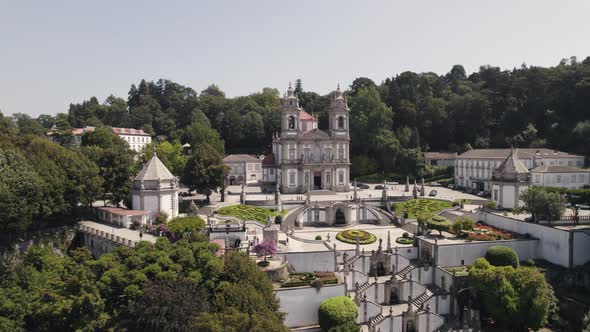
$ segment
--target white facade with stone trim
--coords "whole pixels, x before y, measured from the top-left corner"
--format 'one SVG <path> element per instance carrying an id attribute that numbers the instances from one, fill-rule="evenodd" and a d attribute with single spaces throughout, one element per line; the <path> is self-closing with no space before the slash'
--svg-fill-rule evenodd
<path id="1" fill-rule="evenodd" d="M 159 159 L 155 153 L 154 155 L 144 166 L 138 175 L 134 178 L 132 188 L 132 208 L 138 210 L 147 210 L 151 212 L 153 218 L 163 212 L 167 214 L 169 218 L 177 217 L 179 212 L 178 195 L 178 182 L 174 176 Z"/>

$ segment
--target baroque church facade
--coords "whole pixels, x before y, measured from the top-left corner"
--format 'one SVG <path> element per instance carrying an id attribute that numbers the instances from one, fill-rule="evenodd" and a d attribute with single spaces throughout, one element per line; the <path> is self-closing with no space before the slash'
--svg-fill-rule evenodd
<path id="1" fill-rule="evenodd" d="M 349 131 L 349 110 L 346 97 L 342 93 L 339 87 L 334 93 L 328 109 L 329 121 L 328 131 L 318 129 L 318 120 L 303 110 L 299 105 L 298 99 L 290 84 L 289 89 L 281 101 L 281 132 L 273 138 L 272 149 L 273 153 L 263 160 L 264 176 L 265 184 L 275 184 L 281 193 L 292 194 L 305 193 L 309 190 L 327 190 L 339 192 L 349 191 L 350 181 L 349 177 L 350 169 L 349 146 L 350 142 Z"/>

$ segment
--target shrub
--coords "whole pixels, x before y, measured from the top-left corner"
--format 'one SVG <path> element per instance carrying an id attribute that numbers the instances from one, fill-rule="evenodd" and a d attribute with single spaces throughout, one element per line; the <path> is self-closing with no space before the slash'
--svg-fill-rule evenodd
<path id="1" fill-rule="evenodd" d="M 276 222 L 275 211 L 271 209 L 258 207 L 247 205 L 237 204 L 239 205 L 235 205 L 225 206 L 215 210 L 216 214 L 227 216 L 233 216 L 243 220 L 254 220 L 264 224 L 267 222 L 268 215 L 275 220 L 275 224 Z M 279 215 L 284 215 L 288 210 L 283 210 Z"/>
<path id="2" fill-rule="evenodd" d="M 474 226 L 474 222 L 470 217 L 466 216 L 459 216 L 455 221 L 451 227 L 451 228 L 455 234 L 460 235 L 461 232 L 467 230 L 473 230 Z"/>
<path id="3" fill-rule="evenodd" d="M 483 204 L 484 208 L 491 209 L 496 209 L 497 207 L 497 205 L 495 201 L 487 201 Z"/>
<path id="4" fill-rule="evenodd" d="M 409 233 L 408 232 L 404 232 L 402 235 L 403 238 L 409 238 Z"/>
<path id="5" fill-rule="evenodd" d="M 532 267 L 536 266 L 536 264 L 534 260 L 533 259 L 529 259 L 520 263 L 522 264 L 520 265 L 525 266 Z"/>
<path id="6" fill-rule="evenodd" d="M 315 240 L 322 240 L 322 236 L 320 235 L 316 235 L 315 238 Z"/>
<path id="7" fill-rule="evenodd" d="M 323 283 L 321 279 L 316 279 L 311 282 L 311 286 L 316 288 L 318 289 L 323 287 Z"/>
<path id="8" fill-rule="evenodd" d="M 319 308 L 318 315 L 320 327 L 325 331 L 328 331 L 332 329 L 340 329 L 344 326 L 349 326 L 354 323 L 357 316 L 357 306 L 349 296 L 337 296 L 326 300 L 321 303 Z"/>
<path id="9" fill-rule="evenodd" d="M 413 244 L 413 238 L 398 237 L 396 240 L 396 243 L 407 245 L 409 244 Z"/>
<path id="10" fill-rule="evenodd" d="M 155 224 L 164 224 L 167 222 L 168 218 L 168 216 L 166 212 L 161 212 L 156 216 L 155 220 Z"/>
<path id="11" fill-rule="evenodd" d="M 432 230 L 436 230 L 439 231 L 440 235 L 442 235 L 442 231 L 449 231 L 449 230 L 451 226 L 451 222 L 446 218 L 442 216 L 436 215 L 437 216 L 433 216 L 429 219 L 426 222 L 427 227 Z"/>
<path id="12" fill-rule="evenodd" d="M 173 232 L 178 235 L 182 237 L 186 233 L 192 234 L 196 233 L 200 231 L 205 227 L 205 223 L 200 217 L 196 216 L 191 216 L 189 217 L 178 217 L 171 220 L 168 224 L 168 228 Z"/>
<path id="13" fill-rule="evenodd" d="M 519 261 L 518 256 L 514 250 L 508 247 L 502 246 L 492 246 L 486 251 L 485 258 L 491 265 L 498 266 L 512 266 L 516 269 L 519 265 Z"/>
<path id="14" fill-rule="evenodd" d="M 336 239 L 342 242 L 352 244 L 356 244 L 356 240 L 358 235 L 360 245 L 361 244 L 368 244 L 372 243 L 376 241 L 376 236 L 368 232 L 360 230 L 348 230 L 340 232 L 336 235 Z"/>
<path id="15" fill-rule="evenodd" d="M 279 226 L 282 222 L 282 217 L 281 215 L 277 215 L 276 217 L 275 215 L 275 224 L 279 224 Z"/>

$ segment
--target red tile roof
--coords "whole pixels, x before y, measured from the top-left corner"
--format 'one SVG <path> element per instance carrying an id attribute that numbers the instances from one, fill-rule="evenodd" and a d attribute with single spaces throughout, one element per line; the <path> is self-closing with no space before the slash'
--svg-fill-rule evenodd
<path id="1" fill-rule="evenodd" d="M 120 135 L 128 135 L 147 136 L 152 136 L 140 129 L 129 128 L 125 128 L 113 127 L 112 129 L 115 134 Z"/>
<path id="2" fill-rule="evenodd" d="M 262 162 L 262 166 L 275 166 L 275 157 L 273 153 L 272 153 L 265 156 Z"/>
<path id="3" fill-rule="evenodd" d="M 303 110 L 300 110 L 299 115 L 299 119 L 302 120 L 312 120 L 317 121 L 317 119 L 312 116 L 308 113 Z"/>

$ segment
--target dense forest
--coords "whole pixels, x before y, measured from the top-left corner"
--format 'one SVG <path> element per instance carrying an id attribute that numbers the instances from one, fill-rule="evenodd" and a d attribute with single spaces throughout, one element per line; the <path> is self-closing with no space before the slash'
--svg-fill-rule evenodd
<path id="1" fill-rule="evenodd" d="M 346 91 L 351 109 L 351 154 L 353 158 L 353 176 L 393 170 L 399 174 L 426 173 L 420 151 L 464 151 L 471 148 L 528 147 L 547 147 L 590 156 L 590 56 L 581 62 L 573 57 L 561 61 L 558 65 L 548 68 L 523 65 L 519 68 L 505 70 L 487 65 L 468 76 L 462 65 L 454 65 L 447 74 L 403 72 L 378 84 L 369 78 L 361 77 L 354 80 Z M 270 150 L 272 135 L 279 130 L 279 110 L 280 91 L 274 88 L 264 88 L 261 92 L 229 99 L 219 87 L 212 85 L 199 93 L 191 88 L 163 79 L 154 82 L 142 80 L 138 85 L 132 85 L 126 99 L 110 95 L 102 104 L 95 96 L 79 103 L 71 104 L 67 113 L 40 116 L 33 120 L 25 114 L 14 114 L 11 118 L 0 118 L 0 132 L 12 131 L 27 134 L 41 134 L 55 123 L 58 128 L 106 125 L 110 126 L 140 128 L 155 135 L 183 143 L 205 139 L 214 141 L 221 153 L 264 153 Z M 301 106 L 320 119 L 320 128 L 326 127 L 327 118 L 326 109 L 331 96 L 305 90 L 301 80 L 297 80 L 295 87 Z"/>

